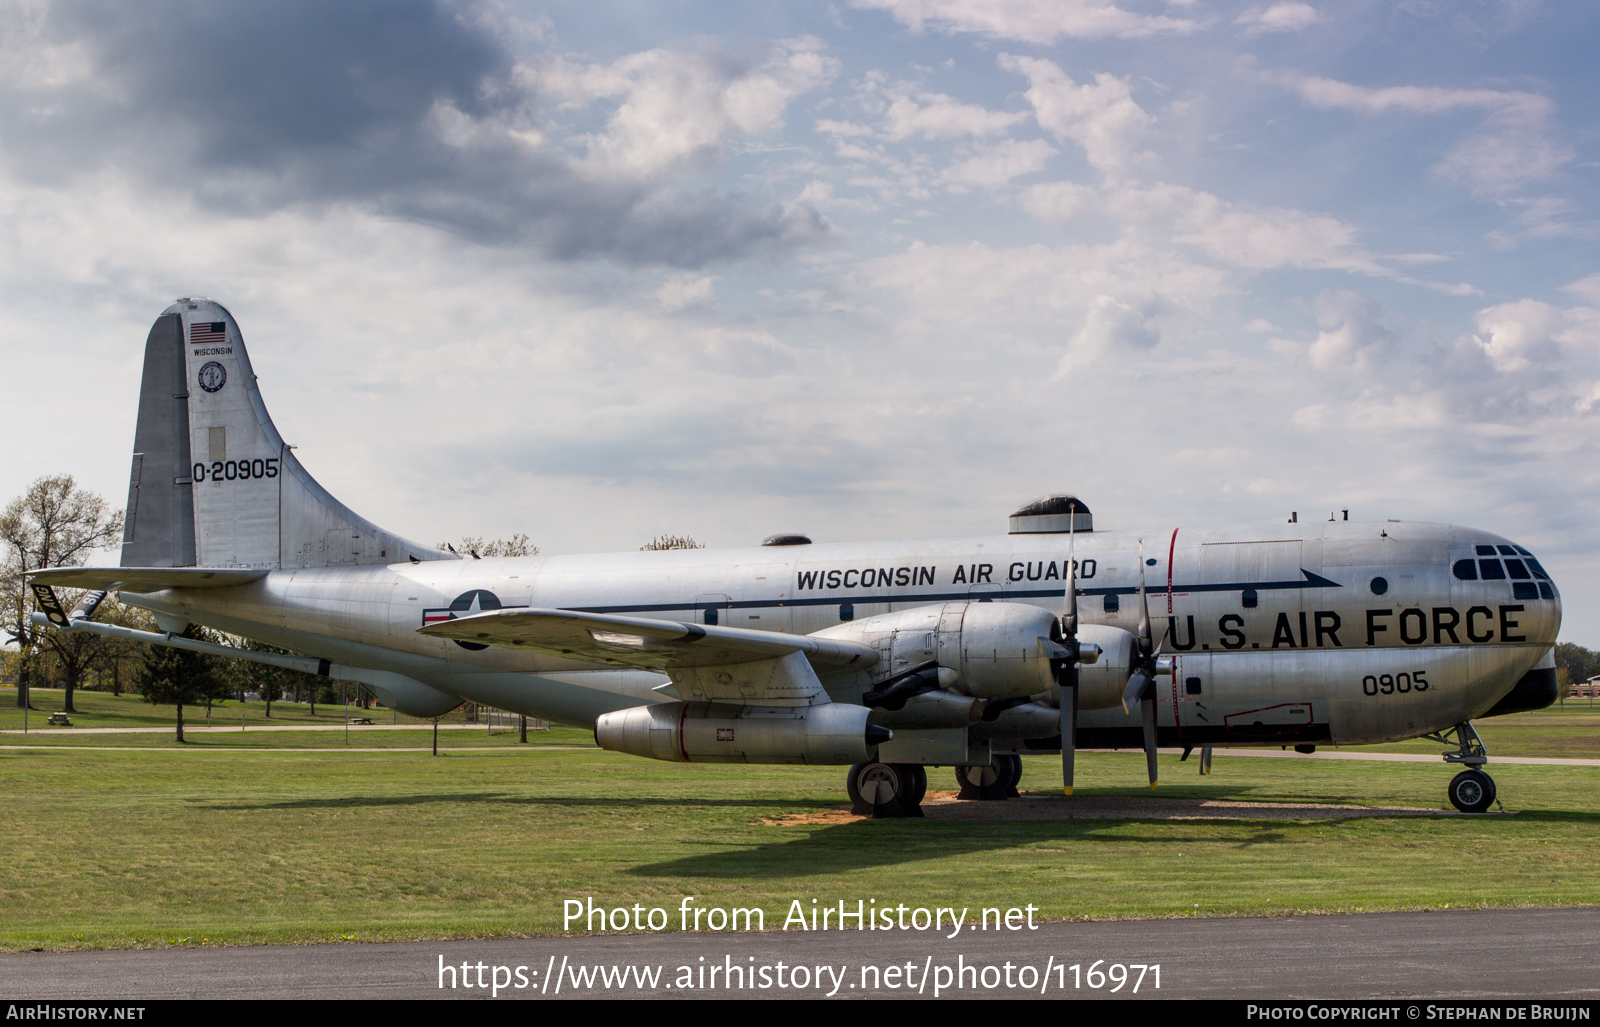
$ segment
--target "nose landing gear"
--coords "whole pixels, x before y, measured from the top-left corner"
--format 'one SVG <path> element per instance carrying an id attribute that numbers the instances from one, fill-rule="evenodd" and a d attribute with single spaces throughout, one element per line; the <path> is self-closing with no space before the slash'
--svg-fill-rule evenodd
<path id="1" fill-rule="evenodd" d="M 1478 770 L 1470 769 L 1461 772 L 1451 780 L 1448 790 L 1448 795 L 1451 802 L 1459 811 L 1469 813 L 1485 813 L 1496 800 L 1496 787 L 1492 777 Z"/>
<path id="2" fill-rule="evenodd" d="M 1468 767 L 1452 779 L 1447 790 L 1449 801 L 1457 810 L 1467 813 L 1483 813 L 1497 803 L 1497 792 L 1494 780 L 1480 768 L 1488 763 L 1486 747 L 1470 722 L 1462 722 L 1447 730 L 1424 736 L 1440 744 L 1455 747 L 1454 751 L 1443 753 L 1445 762 L 1462 764 Z"/>

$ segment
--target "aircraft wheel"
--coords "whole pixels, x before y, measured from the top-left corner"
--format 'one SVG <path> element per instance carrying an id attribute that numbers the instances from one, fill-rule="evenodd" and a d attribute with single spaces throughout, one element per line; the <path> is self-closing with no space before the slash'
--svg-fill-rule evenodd
<path id="1" fill-rule="evenodd" d="M 925 797 L 928 785 L 928 779 L 926 767 L 919 764 L 907 764 L 901 766 L 911 779 L 906 801 L 908 805 L 920 807 Z"/>
<path id="2" fill-rule="evenodd" d="M 1448 796 L 1453 806 L 1459 811 L 1469 813 L 1482 813 L 1487 811 L 1496 799 L 1496 788 L 1492 777 L 1478 770 L 1470 769 L 1461 772 L 1451 780 L 1448 790 Z"/>
<path id="3" fill-rule="evenodd" d="M 1023 770 L 1020 754 L 1002 754 L 995 757 L 996 763 L 1001 775 L 1000 783 L 1008 797 L 1018 797 L 1017 787 Z"/>
<path id="4" fill-rule="evenodd" d="M 1007 797 L 1004 781 L 999 766 L 992 764 L 988 766 L 959 766 L 955 768 L 956 777 L 961 790 L 957 798 L 967 800 L 999 800 Z"/>
<path id="5" fill-rule="evenodd" d="M 875 817 L 894 817 L 903 816 L 900 799 L 907 793 L 910 775 L 903 774 L 895 765 L 873 761 L 852 766 L 847 777 L 847 787 L 852 803 L 852 811 L 860 815 L 871 815 Z"/>

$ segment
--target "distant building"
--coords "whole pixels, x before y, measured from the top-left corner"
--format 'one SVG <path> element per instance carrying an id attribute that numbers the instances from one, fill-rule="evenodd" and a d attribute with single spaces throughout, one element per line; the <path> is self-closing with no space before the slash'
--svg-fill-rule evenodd
<path id="1" fill-rule="evenodd" d="M 1582 683 L 1577 683 L 1572 686 L 1570 696 L 1576 698 L 1580 697 L 1587 698 L 1600 698 L 1600 674 Z"/>

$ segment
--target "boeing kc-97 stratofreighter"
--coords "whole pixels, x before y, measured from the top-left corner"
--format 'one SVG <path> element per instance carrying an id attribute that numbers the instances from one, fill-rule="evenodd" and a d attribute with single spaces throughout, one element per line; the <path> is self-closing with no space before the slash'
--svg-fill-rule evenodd
<path id="1" fill-rule="evenodd" d="M 968 798 L 1014 796 L 1023 753 L 1062 753 L 1064 790 L 1071 795 L 1076 747 L 1145 749 L 1150 786 L 1156 786 L 1156 747 L 1200 748 L 1203 770 L 1213 747 L 1353 745 L 1428 736 L 1449 748 L 1443 759 L 1464 765 L 1447 790 L 1457 809 L 1482 813 L 1496 800 L 1473 719 L 1546 706 L 1557 696 L 1553 654 L 1562 612 L 1551 577 L 1528 550 L 1492 533 L 1433 522 L 1326 520 L 1207 529 L 1096 530 L 1085 502 L 1054 495 L 1016 511 L 1005 535 L 826 544 L 782 534 L 751 547 L 478 560 L 416 544 L 358 517 L 313 480 L 269 419 L 235 319 L 218 302 L 185 297 L 158 316 L 146 344 L 120 568 L 56 568 L 31 575 L 43 615 L 60 630 L 98 632 L 285 666 L 363 684 L 383 703 L 418 717 L 438 717 L 466 700 L 592 730 L 602 748 L 673 762 L 841 764 L 856 810 L 882 816 L 919 815 L 929 766 L 953 766 Z M 140 632 L 91 619 L 107 590 L 153 613 L 160 632 Z M 192 623 L 304 654 L 272 655 L 178 637 Z M 53 586 L 88 589 L 68 611 Z"/>

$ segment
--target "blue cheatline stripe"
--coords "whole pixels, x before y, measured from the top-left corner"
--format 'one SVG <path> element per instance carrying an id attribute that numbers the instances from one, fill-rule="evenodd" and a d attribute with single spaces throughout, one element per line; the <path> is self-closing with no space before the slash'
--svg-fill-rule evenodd
<path id="1" fill-rule="evenodd" d="M 1064 588 L 1032 589 L 1004 589 L 997 586 L 993 590 L 938 593 L 860 595 L 856 594 L 827 597 L 730 601 L 714 604 L 686 602 L 562 608 L 575 612 L 598 613 L 628 613 L 694 611 L 708 608 L 723 609 L 756 609 L 807 606 L 832 606 L 847 602 L 852 604 L 925 603 L 970 600 L 985 601 L 1032 598 L 1059 598 L 1064 596 Z M 1289 581 L 1243 582 L 1173 586 L 1173 594 L 1205 592 L 1296 590 L 1344 587 L 1338 583 L 1303 569 L 1304 580 Z M 1078 588 L 1078 595 L 1137 595 L 1137 586 Z M 1150 596 L 1165 595 L 1166 588 L 1146 588 Z"/>

